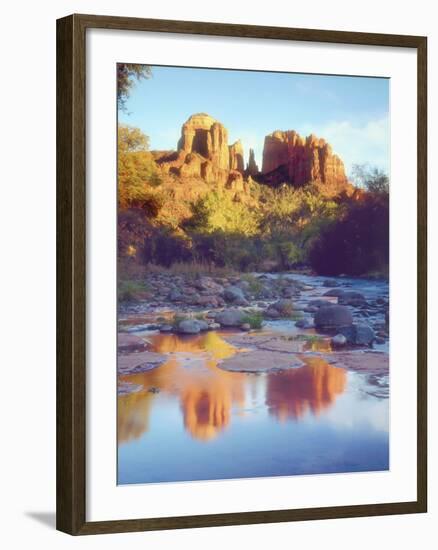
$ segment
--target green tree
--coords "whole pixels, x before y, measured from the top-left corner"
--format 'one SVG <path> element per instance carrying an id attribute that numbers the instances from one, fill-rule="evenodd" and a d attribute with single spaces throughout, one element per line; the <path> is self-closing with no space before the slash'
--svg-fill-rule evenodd
<path id="1" fill-rule="evenodd" d="M 149 138 L 137 128 L 127 125 L 119 124 L 118 129 L 118 152 L 121 153 L 147 151 L 149 146 Z"/>
<path id="2" fill-rule="evenodd" d="M 121 209 L 133 207 L 142 207 L 149 216 L 156 217 L 162 206 L 162 199 L 155 189 L 161 184 L 161 179 L 156 165 L 152 155 L 147 149 L 149 139 L 137 128 L 121 125 L 118 130 L 118 202 Z"/>
<path id="3" fill-rule="evenodd" d="M 235 201 L 232 193 L 225 190 L 221 192 L 213 192 L 209 193 L 192 205 L 192 218 L 185 225 L 186 229 L 203 233 L 212 233 L 219 230 L 228 233 L 235 233 L 245 236 L 254 235 L 258 232 L 259 218 L 257 210 L 242 202 Z"/>
<path id="4" fill-rule="evenodd" d="M 119 109 L 126 110 L 126 101 L 133 86 L 134 86 L 135 80 L 140 80 L 150 78 L 152 74 L 150 66 L 140 64 L 118 63 L 117 66 L 117 101 Z"/>

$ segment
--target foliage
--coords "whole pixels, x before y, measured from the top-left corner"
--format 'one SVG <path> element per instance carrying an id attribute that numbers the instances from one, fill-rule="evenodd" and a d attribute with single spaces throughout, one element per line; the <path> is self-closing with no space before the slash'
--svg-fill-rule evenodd
<path id="1" fill-rule="evenodd" d="M 334 275 L 345 274 L 357 276 L 366 274 L 370 271 L 386 272 L 389 264 L 389 198 L 378 193 L 374 195 L 370 194 L 357 201 L 352 201 L 344 217 L 332 224 L 323 231 L 310 252 L 309 259 L 311 265 L 317 273 L 324 275 Z"/>
<path id="2" fill-rule="evenodd" d="M 322 193 L 320 186 L 312 184 L 299 188 L 284 184 L 275 188 L 252 181 L 249 194 L 239 198 L 232 191 L 217 185 L 187 188 L 183 193 L 174 187 L 180 184 L 172 175 L 162 175 L 148 148 L 148 138 L 139 129 L 120 125 L 118 139 L 118 182 L 119 216 L 118 237 L 119 255 L 128 265 L 134 262 L 147 266 L 183 270 L 188 273 L 204 272 L 217 273 L 264 271 L 284 271 L 310 265 L 318 273 L 326 275 L 348 274 L 361 275 L 371 271 L 380 272 L 387 270 L 389 259 L 389 179 L 383 172 L 368 166 L 355 166 L 354 175 L 360 187 L 350 196 L 345 193 L 330 199 Z M 262 284 L 254 276 L 246 275 L 250 291 L 256 296 L 262 291 Z"/>
<path id="3" fill-rule="evenodd" d="M 118 285 L 118 296 L 121 301 L 133 301 L 139 298 L 142 294 L 146 293 L 149 289 L 146 283 L 136 280 L 121 280 Z"/>
<path id="4" fill-rule="evenodd" d="M 371 193 L 378 194 L 389 194 L 389 179 L 387 175 L 377 167 L 372 167 L 367 164 L 354 164 L 352 171 L 352 177 L 357 183 L 357 184 Z"/>
<path id="5" fill-rule="evenodd" d="M 123 124 L 119 124 L 118 129 L 118 150 L 119 154 L 122 153 L 143 151 L 147 151 L 149 146 L 149 138 L 138 128 Z"/>
<path id="6" fill-rule="evenodd" d="M 243 275 L 242 280 L 246 281 L 249 285 L 248 290 L 257 297 L 263 291 L 264 287 L 263 283 L 260 280 L 260 279 L 255 276 L 251 274 L 247 274 Z"/>
<path id="7" fill-rule="evenodd" d="M 148 139 L 140 130 L 128 126 L 120 125 L 118 131 L 118 199 L 120 208 L 125 209 L 132 206 L 143 207 L 149 216 L 155 217 L 158 213 L 162 206 L 163 200 L 155 190 L 161 183 L 161 179 L 151 153 L 147 151 Z"/>
<path id="8" fill-rule="evenodd" d="M 147 65 L 123 63 L 117 63 L 117 101 L 119 109 L 126 110 L 126 101 L 132 88 L 134 85 L 135 80 L 142 80 L 151 76 L 151 68 Z"/>
<path id="9" fill-rule="evenodd" d="M 263 316 L 261 312 L 256 310 L 248 310 L 245 315 L 243 319 L 243 323 L 246 323 L 250 325 L 251 329 L 260 329 L 262 328 L 263 320 Z"/>
<path id="10" fill-rule="evenodd" d="M 192 217 L 186 224 L 186 228 L 190 230 L 203 232 L 208 234 L 220 230 L 227 233 L 238 233 L 242 235 L 253 235 L 257 233 L 258 227 L 258 217 L 256 212 L 245 204 L 234 200 L 232 193 L 224 191 L 214 191 L 199 199 L 196 203 L 192 205 Z"/>

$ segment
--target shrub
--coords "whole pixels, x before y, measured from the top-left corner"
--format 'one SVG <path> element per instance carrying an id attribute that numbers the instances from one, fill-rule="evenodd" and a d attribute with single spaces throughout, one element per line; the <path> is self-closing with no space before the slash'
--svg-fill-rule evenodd
<path id="1" fill-rule="evenodd" d="M 257 297 L 263 291 L 264 287 L 263 283 L 255 276 L 251 274 L 246 274 L 241 278 L 245 281 L 248 282 L 249 286 L 249 291 Z"/>
<path id="2" fill-rule="evenodd" d="M 258 329 L 262 328 L 263 321 L 263 317 L 262 313 L 256 310 L 250 310 L 248 311 L 247 311 L 243 319 L 243 323 L 245 323 L 249 324 L 252 329 Z"/>
<path id="3" fill-rule="evenodd" d="M 356 203 L 351 205 L 343 219 L 333 223 L 324 229 L 312 248 L 309 255 L 310 264 L 317 273 L 328 276 L 343 274 L 357 276 L 366 274 L 371 271 L 386 271 L 389 263 L 389 204 L 386 196 L 367 195 Z"/>
<path id="4" fill-rule="evenodd" d="M 135 301 L 142 298 L 142 297 L 149 289 L 148 285 L 144 281 L 130 280 L 124 280 L 119 282 L 118 287 L 118 297 L 120 301 Z"/>

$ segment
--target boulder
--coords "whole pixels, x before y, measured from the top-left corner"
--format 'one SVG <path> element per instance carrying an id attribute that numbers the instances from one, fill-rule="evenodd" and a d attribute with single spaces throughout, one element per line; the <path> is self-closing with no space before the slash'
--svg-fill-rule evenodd
<path id="1" fill-rule="evenodd" d="M 217 313 L 215 319 L 216 323 L 218 323 L 222 326 L 227 327 L 240 327 L 245 321 L 245 315 L 242 311 L 238 310 L 227 310 Z"/>
<path id="2" fill-rule="evenodd" d="M 334 347 L 342 347 L 346 345 L 347 341 L 347 339 L 344 334 L 337 334 L 331 339 L 331 343 L 333 346 Z"/>
<path id="3" fill-rule="evenodd" d="M 275 319 L 280 317 L 280 312 L 275 308 L 271 306 L 269 306 L 264 312 L 264 316 Z"/>
<path id="4" fill-rule="evenodd" d="M 323 296 L 332 297 L 339 297 L 343 295 L 346 291 L 342 289 L 338 288 L 333 289 L 329 290 L 323 294 Z"/>
<path id="5" fill-rule="evenodd" d="M 223 294 L 225 300 L 232 303 L 241 302 L 246 300 L 242 289 L 237 286 L 228 286 L 230 287 L 225 288 Z"/>
<path id="6" fill-rule="evenodd" d="M 372 344 L 376 337 L 373 329 L 369 325 L 363 324 L 357 324 L 355 323 L 350 326 L 342 327 L 339 330 L 340 334 L 344 335 L 344 336 L 349 344 L 360 346 L 368 346 Z"/>
<path id="7" fill-rule="evenodd" d="M 271 307 L 278 311 L 281 317 L 289 317 L 292 313 L 294 309 L 292 300 L 288 299 L 284 298 L 286 299 L 281 299 L 274 303 Z"/>
<path id="8" fill-rule="evenodd" d="M 207 322 L 205 320 L 201 319 L 198 319 L 196 320 L 199 326 L 201 331 L 205 331 L 208 330 L 209 326 Z"/>
<path id="9" fill-rule="evenodd" d="M 180 301 L 183 299 L 183 295 L 182 294 L 179 290 L 175 289 L 172 289 L 168 295 L 168 299 L 171 301 Z"/>
<path id="10" fill-rule="evenodd" d="M 359 306 L 367 303 L 365 297 L 362 293 L 355 291 L 344 291 L 338 298 L 338 303 L 344 305 Z"/>
<path id="11" fill-rule="evenodd" d="M 327 279 L 323 281 L 323 286 L 326 287 L 332 288 L 337 287 L 339 286 L 339 282 L 333 279 Z"/>
<path id="12" fill-rule="evenodd" d="M 313 328 L 315 327 L 314 321 L 312 317 L 305 317 L 301 319 L 300 319 L 295 322 L 295 326 L 298 328 L 308 329 Z"/>
<path id="13" fill-rule="evenodd" d="M 317 328 L 330 330 L 339 328 L 340 327 L 352 325 L 353 321 L 353 317 L 348 307 L 339 305 L 331 305 L 319 308 L 314 317 L 314 323 Z"/>
<path id="14" fill-rule="evenodd" d="M 328 305 L 332 305 L 330 304 L 332 303 L 327 300 L 321 299 L 313 299 L 315 300 L 310 300 L 308 303 L 308 307 L 317 307 L 315 308 L 325 307 Z"/>
<path id="15" fill-rule="evenodd" d="M 291 298 L 295 297 L 299 295 L 299 293 L 298 289 L 294 286 L 291 286 L 283 288 L 282 293 L 284 298 Z"/>
<path id="16" fill-rule="evenodd" d="M 186 319 L 181 321 L 180 321 L 177 327 L 177 332 L 184 334 L 198 334 L 202 330 L 208 330 L 208 325 L 205 321 L 194 319 Z"/>
<path id="17" fill-rule="evenodd" d="M 118 333 L 118 352 L 128 352 L 141 351 L 146 349 L 146 342 L 140 337 L 132 334 L 126 333 Z"/>
<path id="18" fill-rule="evenodd" d="M 200 296 L 197 301 L 197 305 L 209 307 L 217 307 L 219 306 L 219 302 L 218 297 L 217 297 L 213 295 L 203 295 L 205 296 Z"/>
<path id="19" fill-rule="evenodd" d="M 217 294 L 223 292 L 223 287 L 212 279 L 211 277 L 203 276 L 198 279 L 194 284 L 197 289 L 201 291 L 207 291 L 211 294 Z"/>

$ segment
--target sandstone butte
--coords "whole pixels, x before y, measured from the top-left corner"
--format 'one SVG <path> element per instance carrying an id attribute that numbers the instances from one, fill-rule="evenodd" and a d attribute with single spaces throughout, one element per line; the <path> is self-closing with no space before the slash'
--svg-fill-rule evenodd
<path id="1" fill-rule="evenodd" d="M 212 182 L 240 193 L 248 193 L 251 178 L 275 186 L 286 182 L 297 188 L 311 182 L 317 183 L 328 194 L 335 194 L 352 189 L 346 176 L 342 160 L 334 154 L 329 143 L 313 135 L 303 138 L 293 130 L 285 131 L 276 131 L 266 137 L 264 142 L 262 171 L 257 166 L 253 149 L 249 149 L 249 157 L 246 170 L 244 164 L 244 149 L 240 140 L 228 145 L 228 131 L 221 123 L 206 113 L 198 113 L 193 115 L 183 124 L 176 151 L 152 151 L 153 155 L 163 174 L 167 174 L 184 179 L 200 178 L 206 182 Z"/>

